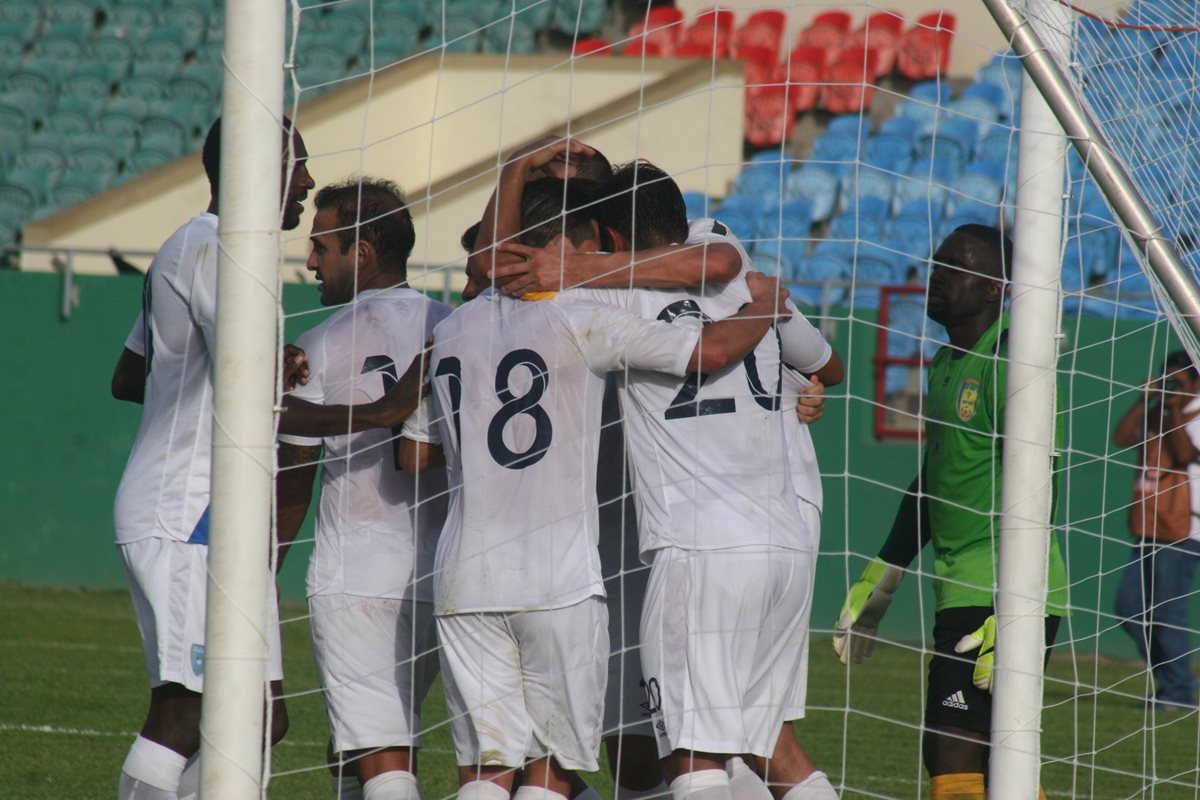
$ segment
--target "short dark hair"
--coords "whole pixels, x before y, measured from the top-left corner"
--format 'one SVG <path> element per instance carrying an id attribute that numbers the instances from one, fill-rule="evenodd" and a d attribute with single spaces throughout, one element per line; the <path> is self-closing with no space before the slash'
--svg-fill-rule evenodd
<path id="1" fill-rule="evenodd" d="M 1170 375 L 1181 371 L 1186 370 L 1193 379 L 1200 378 L 1200 372 L 1195 365 L 1189 353 L 1184 350 L 1177 350 L 1168 354 L 1160 371 L 1163 375 Z"/>
<path id="2" fill-rule="evenodd" d="M 576 178 L 565 181 L 553 178 L 542 178 L 525 183 L 521 203 L 521 243 L 531 247 L 544 247 L 559 235 L 563 235 L 578 247 L 598 233 L 594 225 L 597 206 L 595 204 L 597 184 L 592 181 Z"/>
<path id="3" fill-rule="evenodd" d="M 221 117 L 217 117 L 209 128 L 204 141 L 201 156 L 203 168 L 211 188 L 211 193 L 215 196 L 218 190 L 219 184 L 221 149 Z M 282 119 L 282 124 L 285 137 L 289 135 L 294 135 L 295 129 L 291 119 L 285 115 Z"/>
<path id="4" fill-rule="evenodd" d="M 468 254 L 472 254 L 475 249 L 475 244 L 483 221 L 478 221 L 467 228 L 462 234 L 460 238 L 460 245 Z"/>
<path id="5" fill-rule="evenodd" d="M 591 181 L 599 183 L 605 181 L 613 175 L 613 167 L 607 158 L 598 150 L 593 150 L 593 154 L 568 154 L 569 162 L 575 165 L 576 169 L 575 179 Z"/>
<path id="6" fill-rule="evenodd" d="M 318 211 L 332 209 L 336 211 L 339 240 L 343 254 L 359 240 L 369 242 L 375 250 L 380 271 L 404 272 L 415 242 L 415 229 L 402 191 L 394 182 L 383 179 L 353 177 L 322 188 L 315 197 L 315 206 Z"/>
<path id="7" fill-rule="evenodd" d="M 646 160 L 638 160 L 618 167 L 611 177 L 599 188 L 602 199 L 598 216 L 602 224 L 613 229 L 628 241 L 633 248 L 643 249 L 685 242 L 688 235 L 688 223 L 686 205 L 681 191 L 669 174 Z"/>
<path id="8" fill-rule="evenodd" d="M 960 235 L 969 238 L 980 246 L 986 258 L 994 259 L 998 258 L 1000 262 L 996 271 L 1006 282 L 1010 278 L 1013 253 L 1013 244 L 1011 240 L 1003 231 L 996 227 L 987 225 L 971 223 L 959 226 L 950 235 Z"/>

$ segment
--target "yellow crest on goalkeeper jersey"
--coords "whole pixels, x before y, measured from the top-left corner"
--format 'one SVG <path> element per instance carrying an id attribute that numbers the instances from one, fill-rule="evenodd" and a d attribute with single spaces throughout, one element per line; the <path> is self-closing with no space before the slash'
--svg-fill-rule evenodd
<path id="1" fill-rule="evenodd" d="M 958 418 L 964 422 L 971 420 L 976 412 L 979 393 L 981 382 L 975 378 L 968 378 L 963 381 L 958 393 L 956 405 Z"/>

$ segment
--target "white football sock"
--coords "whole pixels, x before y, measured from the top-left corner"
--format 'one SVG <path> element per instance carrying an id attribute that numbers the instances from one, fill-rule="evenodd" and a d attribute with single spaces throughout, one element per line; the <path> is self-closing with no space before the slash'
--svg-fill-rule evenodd
<path id="1" fill-rule="evenodd" d="M 490 781 L 482 781 L 478 780 L 465 783 L 458 792 L 458 800 L 508 800 L 510 793 L 502 786 Z"/>
<path id="2" fill-rule="evenodd" d="M 806 779 L 789 790 L 784 796 L 783 800 L 839 800 L 839 796 L 824 772 L 817 770 Z"/>
<path id="3" fill-rule="evenodd" d="M 729 777 L 724 769 L 707 769 L 682 774 L 670 783 L 670 790 L 674 800 L 732 800 Z"/>
<path id="4" fill-rule="evenodd" d="M 119 800 L 176 800 L 181 776 L 187 761 L 184 756 L 164 746 L 139 735 L 131 746 L 123 766 L 118 793 Z"/>
<path id="5" fill-rule="evenodd" d="M 616 788 L 616 800 L 647 800 L 650 798 L 661 798 L 671 793 L 665 781 L 660 783 L 656 786 L 646 790 L 635 790 L 626 788 L 619 785 Z"/>
<path id="6" fill-rule="evenodd" d="M 333 796 L 335 800 L 363 800 L 363 789 L 358 779 L 355 775 L 344 775 L 340 777 L 332 777 L 332 786 Z"/>
<path id="7" fill-rule="evenodd" d="M 729 759 L 726 763 L 727 771 L 730 777 L 730 789 L 734 800 L 774 800 L 770 790 L 758 775 L 746 764 L 742 758 L 736 756 Z"/>
<path id="8" fill-rule="evenodd" d="M 372 778 L 363 784 L 361 797 L 365 800 L 421 800 L 420 785 L 415 775 L 408 771 L 396 770 L 382 773 Z"/>

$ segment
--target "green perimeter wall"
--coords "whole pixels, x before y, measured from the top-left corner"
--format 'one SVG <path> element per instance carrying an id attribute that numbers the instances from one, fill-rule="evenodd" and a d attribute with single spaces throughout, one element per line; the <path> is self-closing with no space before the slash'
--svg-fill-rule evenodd
<path id="1" fill-rule="evenodd" d="M 55 586 L 121 587 L 124 581 L 111 533 L 111 502 L 137 428 L 140 407 L 112 400 L 109 391 L 111 372 L 140 304 L 140 277 L 77 277 L 79 303 L 69 320 L 60 320 L 61 276 L 0 270 L 9 385 L 4 417 L 9 429 L 0 495 L 3 529 L 0 551 L 0 580 Z M 1136 385 L 1167 348 L 1162 325 L 1090 318 L 1068 324 L 1063 349 L 1064 391 L 1071 413 L 1058 521 L 1071 520 L 1071 529 L 1058 532 L 1070 572 L 1074 613 L 1059 642 L 1071 637 L 1081 651 L 1126 657 L 1134 651 L 1110 615 L 1119 569 L 1128 555 L 1125 515 L 1132 478 L 1132 458 L 1126 453 L 1109 460 L 1108 431 L 1134 397 L 1130 392 L 1111 398 L 1109 379 Z M 870 319 L 838 320 L 833 341 L 849 365 L 848 376 L 814 433 L 825 479 L 826 503 L 812 625 L 818 630 L 830 628 L 843 598 L 847 579 L 854 579 L 886 535 L 900 494 L 916 472 L 920 452 L 913 442 L 877 441 L 873 434 L 875 328 Z M 933 609 L 929 581 L 909 579 L 902 588 L 881 632 L 889 638 L 921 642 Z M 281 590 L 288 599 L 302 599 L 308 545 L 293 548 L 281 576 Z M 290 313 L 318 307 L 313 287 L 288 285 L 284 304 Z M 296 318 L 289 339 L 322 317 L 315 314 Z M 311 537 L 311 516 L 302 537 Z"/>

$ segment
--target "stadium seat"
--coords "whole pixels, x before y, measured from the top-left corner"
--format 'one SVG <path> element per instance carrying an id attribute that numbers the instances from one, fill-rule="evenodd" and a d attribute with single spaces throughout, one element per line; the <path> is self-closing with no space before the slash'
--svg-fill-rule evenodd
<path id="1" fill-rule="evenodd" d="M 12 24 L 11 30 L 18 32 L 21 39 L 25 42 L 31 42 L 38 33 L 42 19 L 41 4 L 32 0 L 5 0 L 0 6 L 0 21 Z"/>
<path id="2" fill-rule="evenodd" d="M 786 84 L 788 88 L 788 96 L 795 113 L 802 113 L 815 107 L 819 99 L 826 52 L 818 48 L 810 47 L 801 47 L 793 50 L 788 54 L 786 61 L 776 67 L 774 77 L 775 83 Z"/>
<path id="3" fill-rule="evenodd" d="M 953 182 L 952 191 L 948 192 L 946 213 L 952 215 L 958 213 L 974 216 L 978 211 L 977 207 L 982 206 L 986 216 L 990 216 L 990 221 L 980 220 L 989 224 L 994 224 L 998 207 L 1001 202 L 1004 190 L 1003 176 L 1005 165 L 986 162 L 976 162 L 967 167 L 962 176 Z M 971 207 L 970 211 L 959 211 Z"/>
<path id="4" fill-rule="evenodd" d="M 948 163 L 952 170 L 951 176 L 959 174 L 971 159 L 978 131 L 978 124 L 973 120 L 951 117 L 938 119 L 934 124 L 919 135 L 916 144 L 918 158 L 931 158 Z"/>
<path id="5" fill-rule="evenodd" d="M 175 156 L 155 147 L 143 147 L 134 152 L 126 162 L 125 172 L 127 177 L 137 174 L 145 173 L 166 165 L 175 160 Z"/>
<path id="6" fill-rule="evenodd" d="M 146 73 L 133 76 L 122 80 L 118 86 L 118 96 L 125 98 L 132 98 L 141 100 L 147 108 L 159 105 L 166 99 L 170 91 L 170 87 L 167 81 L 152 73 Z"/>
<path id="7" fill-rule="evenodd" d="M 155 3 L 138 0 L 123 0 L 115 4 L 107 11 L 103 32 L 107 35 L 133 42 L 139 42 L 148 38 L 158 23 L 157 9 Z"/>
<path id="8" fill-rule="evenodd" d="M 638 19 L 628 29 L 627 35 L 630 40 L 625 49 L 637 45 L 635 54 L 640 55 L 644 52 L 648 55 L 670 55 L 681 36 L 684 29 L 684 12 L 673 6 L 656 6 L 648 9 L 644 18 Z"/>
<path id="9" fill-rule="evenodd" d="M 84 56 L 84 45 L 82 40 L 57 36 L 45 36 L 37 40 L 34 49 L 35 57 L 66 66 L 79 62 Z"/>
<path id="10" fill-rule="evenodd" d="M 441 40 L 436 38 L 432 44 L 436 45 L 440 42 L 444 42 L 445 51 L 449 53 L 472 53 L 479 52 L 482 46 L 482 38 L 483 32 L 474 16 L 461 10 L 453 13 L 448 9 L 444 20 Z"/>
<path id="11" fill-rule="evenodd" d="M 21 163 L 21 156 L 18 156 L 18 161 L 6 176 L 5 183 L 12 186 L 25 188 L 34 198 L 33 208 L 40 207 L 48 201 L 50 191 L 61 175 L 61 169 L 57 170 L 33 163 Z"/>
<path id="12" fill-rule="evenodd" d="M 985 134 L 976 144 L 975 159 L 979 161 L 998 163 L 1005 163 L 1016 160 L 1018 139 L 1016 131 L 1004 129 L 994 129 Z"/>
<path id="13" fill-rule="evenodd" d="M 134 50 L 130 43 L 114 36 L 106 36 L 95 39 L 88 47 L 92 61 L 104 68 L 110 82 L 117 81 L 129 74 L 130 69 L 134 56 Z"/>
<path id="14" fill-rule="evenodd" d="M 893 11 L 879 11 L 868 15 L 860 27 L 853 31 L 845 40 L 845 48 L 862 48 L 871 50 L 877 55 L 877 74 L 881 76 L 890 74 L 894 70 L 904 19 Z"/>
<path id="15" fill-rule="evenodd" d="M 145 107 L 144 103 L 133 98 L 117 98 L 111 102 L 104 112 L 97 117 L 94 126 L 96 131 L 112 136 L 126 137 L 132 140 L 139 131 L 142 117 L 145 113 Z"/>
<path id="16" fill-rule="evenodd" d="M 797 41 L 797 46 L 810 47 L 815 47 L 828 52 L 835 53 L 843 47 L 850 30 L 852 20 L 850 14 L 842 11 L 832 11 L 816 15 L 808 27 L 802 30 Z"/>
<path id="17" fill-rule="evenodd" d="M 1005 95 L 1002 89 L 993 84 L 976 84 L 968 85 L 958 98 L 953 101 L 948 108 L 965 117 L 974 119 L 982 123 L 994 123 L 1010 115 L 1011 109 L 1004 108 Z"/>
<path id="18" fill-rule="evenodd" d="M 578 0 L 578 2 L 560 3 L 555 7 L 553 19 L 553 26 L 559 30 L 573 35 L 577 32 L 582 35 L 599 33 L 608 18 L 608 7 L 605 0 Z"/>
<path id="19" fill-rule="evenodd" d="M 792 271 L 786 260 L 779 255 L 777 247 L 767 247 L 759 246 L 752 255 L 753 269 L 768 276 L 778 278 L 782 281 L 792 280 Z"/>
<path id="20" fill-rule="evenodd" d="M 483 52 L 500 53 L 525 54 L 533 53 L 536 48 L 537 29 L 527 20 L 518 16 L 508 20 L 503 20 L 488 27 L 484 32 L 482 48 Z"/>
<path id="21" fill-rule="evenodd" d="M 419 43 L 418 30 L 410 26 L 389 26 L 384 34 L 377 33 L 373 40 L 374 54 L 374 64 L 376 68 L 397 62 L 418 51 Z"/>
<path id="22" fill-rule="evenodd" d="M 839 190 L 839 178 L 837 172 L 818 163 L 805 163 L 798 169 L 791 171 L 786 178 L 785 199 L 805 199 L 811 204 L 813 221 L 823 221 L 829 219 L 833 212 L 837 202 Z"/>
<path id="23" fill-rule="evenodd" d="M 7 180 L 0 182 L 0 218 L 4 218 L 8 222 L 17 223 L 14 227 L 18 227 L 24 221 L 30 218 L 39 201 L 36 191 L 20 183 L 13 183 Z"/>
<path id="24" fill-rule="evenodd" d="M 897 56 L 897 65 L 901 74 L 912 80 L 920 80 L 934 77 L 946 72 L 949 66 L 953 36 L 956 26 L 956 16 L 950 12 L 939 11 L 920 17 L 909 31 L 902 37 Z"/>
<path id="25" fill-rule="evenodd" d="M 97 181 L 105 183 L 106 188 L 115 178 L 120 168 L 120 159 L 112 153 L 98 147 L 93 146 L 82 148 L 72 152 L 68 160 L 68 165 L 71 171 L 78 171 L 94 177 Z"/>
<path id="26" fill-rule="evenodd" d="M 831 167 L 842 171 L 865 155 L 865 142 L 861 141 L 859 137 L 853 133 L 831 127 L 817 137 L 813 143 L 812 159 L 817 161 L 828 162 Z"/>
<path id="27" fill-rule="evenodd" d="M 838 214 L 831 218 L 829 235 L 831 239 L 854 241 L 860 239 L 874 240 L 879 238 L 882 234 L 884 222 L 883 218 L 874 218 L 861 214 L 854 210 L 849 210 Z"/>
<path id="28" fill-rule="evenodd" d="M 854 259 L 851 274 L 853 282 L 850 294 L 850 304 L 855 308 L 878 309 L 880 302 L 880 286 L 895 284 L 895 270 L 890 260 L 881 255 L 874 247 L 860 247 Z"/>
<path id="29" fill-rule="evenodd" d="M 930 204 L 937 209 L 939 218 L 946 203 L 947 187 L 953 177 L 947 162 L 927 159 L 917 159 L 907 174 L 897 178 L 895 188 L 895 203 L 903 210 L 907 204 L 916 201 Z"/>
<path id="30" fill-rule="evenodd" d="M 26 44 L 22 38 L 5 29 L 3 23 L 0 23 L 0 74 L 5 74 L 18 68 L 25 57 L 26 49 Z"/>
<path id="31" fill-rule="evenodd" d="M 756 224 L 762 208 L 761 204 L 757 199 L 736 195 L 731 195 L 722 201 L 715 214 L 715 218 L 725 224 L 737 239 L 741 241 L 747 249 L 751 248 L 755 239 Z"/>
<path id="32" fill-rule="evenodd" d="M 911 166 L 914 156 L 914 143 L 913 138 L 899 135 L 882 128 L 880 132 L 870 137 L 866 144 L 866 160 L 875 165 L 896 173 L 906 172 Z"/>
<path id="33" fill-rule="evenodd" d="M 755 199 L 761 205 L 779 203 L 783 195 L 786 179 L 791 167 L 791 162 L 780 162 L 777 153 L 768 151 L 766 155 L 776 157 L 771 160 L 752 161 L 735 179 L 734 194 Z"/>
<path id="34" fill-rule="evenodd" d="M 786 13 L 772 9 L 752 13 L 743 25 L 734 32 L 732 46 L 735 57 L 739 57 L 748 48 L 761 49 L 776 54 L 771 60 L 775 60 L 783 45 L 783 33 L 786 27 Z"/>
<path id="35" fill-rule="evenodd" d="M 751 87 L 746 91 L 745 116 L 745 138 L 752 146 L 761 147 L 776 145 L 790 139 L 795 127 L 795 112 L 786 86 L 769 85 Z"/>
<path id="36" fill-rule="evenodd" d="M 621 49 L 621 55 L 629 57 L 643 57 L 650 58 L 667 56 L 667 52 L 660 42 L 644 40 L 639 38 L 629 42 Z"/>
<path id="37" fill-rule="evenodd" d="M 200 108 L 211 109 L 216 99 L 216 93 L 212 85 L 187 76 L 174 79 L 167 89 L 167 96 L 171 101 L 191 103 Z"/>
<path id="38" fill-rule="evenodd" d="M 190 125 L 172 116 L 151 113 L 142 120 L 139 135 L 139 140 L 144 148 L 148 141 L 158 141 L 158 150 L 169 153 L 172 158 L 182 154 L 191 138 Z"/>
<path id="39" fill-rule="evenodd" d="M 821 103 L 825 109 L 835 114 L 859 113 L 870 106 L 874 93 L 874 82 L 877 76 L 877 58 L 872 51 L 861 48 L 850 48 L 842 51 L 825 72 Z"/>
<path id="40" fill-rule="evenodd" d="M 875 209 L 874 213 L 881 221 L 889 215 L 894 193 L 896 173 L 867 163 L 862 163 L 847 171 L 842 177 L 840 186 L 841 208 L 848 209 L 859 207 L 866 201 L 869 208 Z"/>
<path id="41" fill-rule="evenodd" d="M 62 135 L 68 135 L 91 132 L 92 127 L 92 117 L 96 109 L 78 98 L 70 96 L 65 96 L 60 98 L 56 106 L 43 119 L 43 130 Z"/>
<path id="42" fill-rule="evenodd" d="M 347 68 L 347 59 L 343 54 L 332 48 L 316 46 L 308 49 L 298 54 L 299 64 L 297 68 L 300 82 L 305 89 L 338 80 L 345 75 Z"/>
<path id="43" fill-rule="evenodd" d="M 807 201 L 797 200 L 768 206 L 763 209 L 756 232 L 758 243 L 755 248 L 755 254 L 765 252 L 781 259 L 787 267 L 786 274 L 793 275 L 796 266 L 808 250 L 812 217 L 811 205 Z"/>
<path id="44" fill-rule="evenodd" d="M 823 250 L 819 249 L 799 262 L 795 274 L 797 279 L 826 282 L 844 282 L 850 280 L 852 270 L 850 259 L 845 253 L 828 250 Z M 797 295 L 809 305 L 820 308 L 825 300 L 831 305 L 841 304 L 846 296 L 846 288 L 840 284 L 833 286 L 804 286 L 791 289 L 793 295 Z"/>
<path id="45" fill-rule="evenodd" d="M 999 104 L 1005 117 L 1011 116 L 1019 101 L 1024 71 L 1018 58 L 1011 52 L 998 54 L 988 63 L 978 69 L 975 75 L 975 83 L 996 86 L 1002 93 L 1002 99 Z"/>
<path id="46" fill-rule="evenodd" d="M 177 28 L 165 27 L 156 30 L 151 37 L 140 44 L 132 67 L 134 75 L 153 75 L 161 80 L 168 81 L 180 75 L 186 55 L 185 48 L 176 36 L 183 33 Z"/>
<path id="47" fill-rule="evenodd" d="M 597 37 L 584 37 L 575 41 L 572 51 L 573 55 L 577 57 L 588 56 L 592 55 L 599 56 L 610 56 L 614 54 L 612 43 L 605 39 Z"/>
<path id="48" fill-rule="evenodd" d="M 675 46 L 675 55 L 705 56 L 716 59 L 728 57 L 732 37 L 730 28 L 720 22 L 727 15 L 732 19 L 732 12 L 726 11 L 715 12 L 710 11 L 698 16 L 690 27 L 685 28 Z"/>
<path id="49" fill-rule="evenodd" d="M 181 43 L 186 51 L 191 51 L 204 42 L 211 26 L 207 15 L 200 8 L 187 6 L 173 8 L 165 17 L 175 27 L 181 31 Z M 221 20 L 217 20 L 217 24 L 221 24 Z"/>

